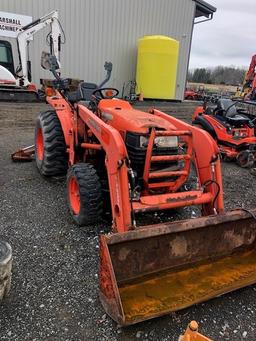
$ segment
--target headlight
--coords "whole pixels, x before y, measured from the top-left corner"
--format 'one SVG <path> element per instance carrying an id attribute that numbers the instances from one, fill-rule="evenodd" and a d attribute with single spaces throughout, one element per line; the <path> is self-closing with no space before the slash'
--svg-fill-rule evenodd
<path id="1" fill-rule="evenodd" d="M 178 146 L 178 137 L 176 136 L 166 136 L 162 137 L 156 137 L 154 141 L 155 146 L 156 146 L 159 148 L 177 148 Z M 140 147 L 142 147 L 146 148 L 148 145 L 149 138 L 145 136 L 140 136 Z"/>
<path id="2" fill-rule="evenodd" d="M 176 136 L 168 136 L 164 137 L 156 137 L 154 143 L 155 141 L 155 145 L 160 148 L 173 148 L 178 147 L 178 137 Z"/>

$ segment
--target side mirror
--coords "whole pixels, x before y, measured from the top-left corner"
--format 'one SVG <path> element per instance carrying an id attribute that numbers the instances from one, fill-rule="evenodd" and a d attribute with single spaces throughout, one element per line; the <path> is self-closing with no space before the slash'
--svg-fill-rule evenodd
<path id="1" fill-rule="evenodd" d="M 42 68 L 47 69 L 45 70 L 55 71 L 59 69 L 59 64 L 57 60 L 56 56 L 54 56 L 47 52 L 43 51 L 41 55 L 41 64 Z"/>

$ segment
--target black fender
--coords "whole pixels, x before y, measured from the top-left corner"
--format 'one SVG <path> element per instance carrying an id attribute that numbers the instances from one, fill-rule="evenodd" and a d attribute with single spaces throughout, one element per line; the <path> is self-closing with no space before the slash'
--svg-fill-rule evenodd
<path id="1" fill-rule="evenodd" d="M 204 129 L 206 131 L 215 139 L 217 139 L 217 135 L 214 129 L 210 123 L 201 115 L 200 115 L 195 118 L 196 119 L 192 122 L 192 126 L 194 123 L 195 125 L 197 124 L 201 125 Z"/>

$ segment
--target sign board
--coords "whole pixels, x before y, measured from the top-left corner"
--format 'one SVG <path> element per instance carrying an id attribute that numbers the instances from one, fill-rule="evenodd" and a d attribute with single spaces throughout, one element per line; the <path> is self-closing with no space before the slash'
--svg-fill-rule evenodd
<path id="1" fill-rule="evenodd" d="M 0 11 L 0 36 L 11 37 L 16 38 L 20 28 L 32 22 L 32 17 L 30 16 L 23 15 L 12 13 L 4 12 Z"/>

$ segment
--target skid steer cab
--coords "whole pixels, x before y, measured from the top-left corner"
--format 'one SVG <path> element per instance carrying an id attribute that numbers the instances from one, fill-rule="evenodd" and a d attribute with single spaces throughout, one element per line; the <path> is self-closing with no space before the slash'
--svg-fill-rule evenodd
<path id="1" fill-rule="evenodd" d="M 224 213 L 222 179 L 218 146 L 212 137 L 206 132 L 155 109 L 145 112 L 135 109 L 126 101 L 118 99 L 118 90 L 114 88 L 98 88 L 94 90 L 88 104 L 85 97 L 71 102 L 65 91 L 65 82 L 56 74 L 53 60 L 49 67 L 56 76 L 56 88 L 46 101 L 51 105 L 51 109 L 38 115 L 35 130 L 35 157 L 38 170 L 45 177 L 67 174 L 67 201 L 71 216 L 78 225 L 89 225 L 99 221 L 109 201 L 112 214 L 112 233 L 100 236 L 100 299 L 107 313 L 121 325 L 128 325 L 166 314 L 255 282 L 256 278 L 256 261 L 255 252 L 256 224 L 252 214 L 241 210 Z M 138 215 L 151 211 L 160 211 L 191 206 L 201 206 L 202 218 L 151 225 L 138 226 Z M 190 175 L 192 167 L 196 173 L 196 181 L 190 184 Z"/>

